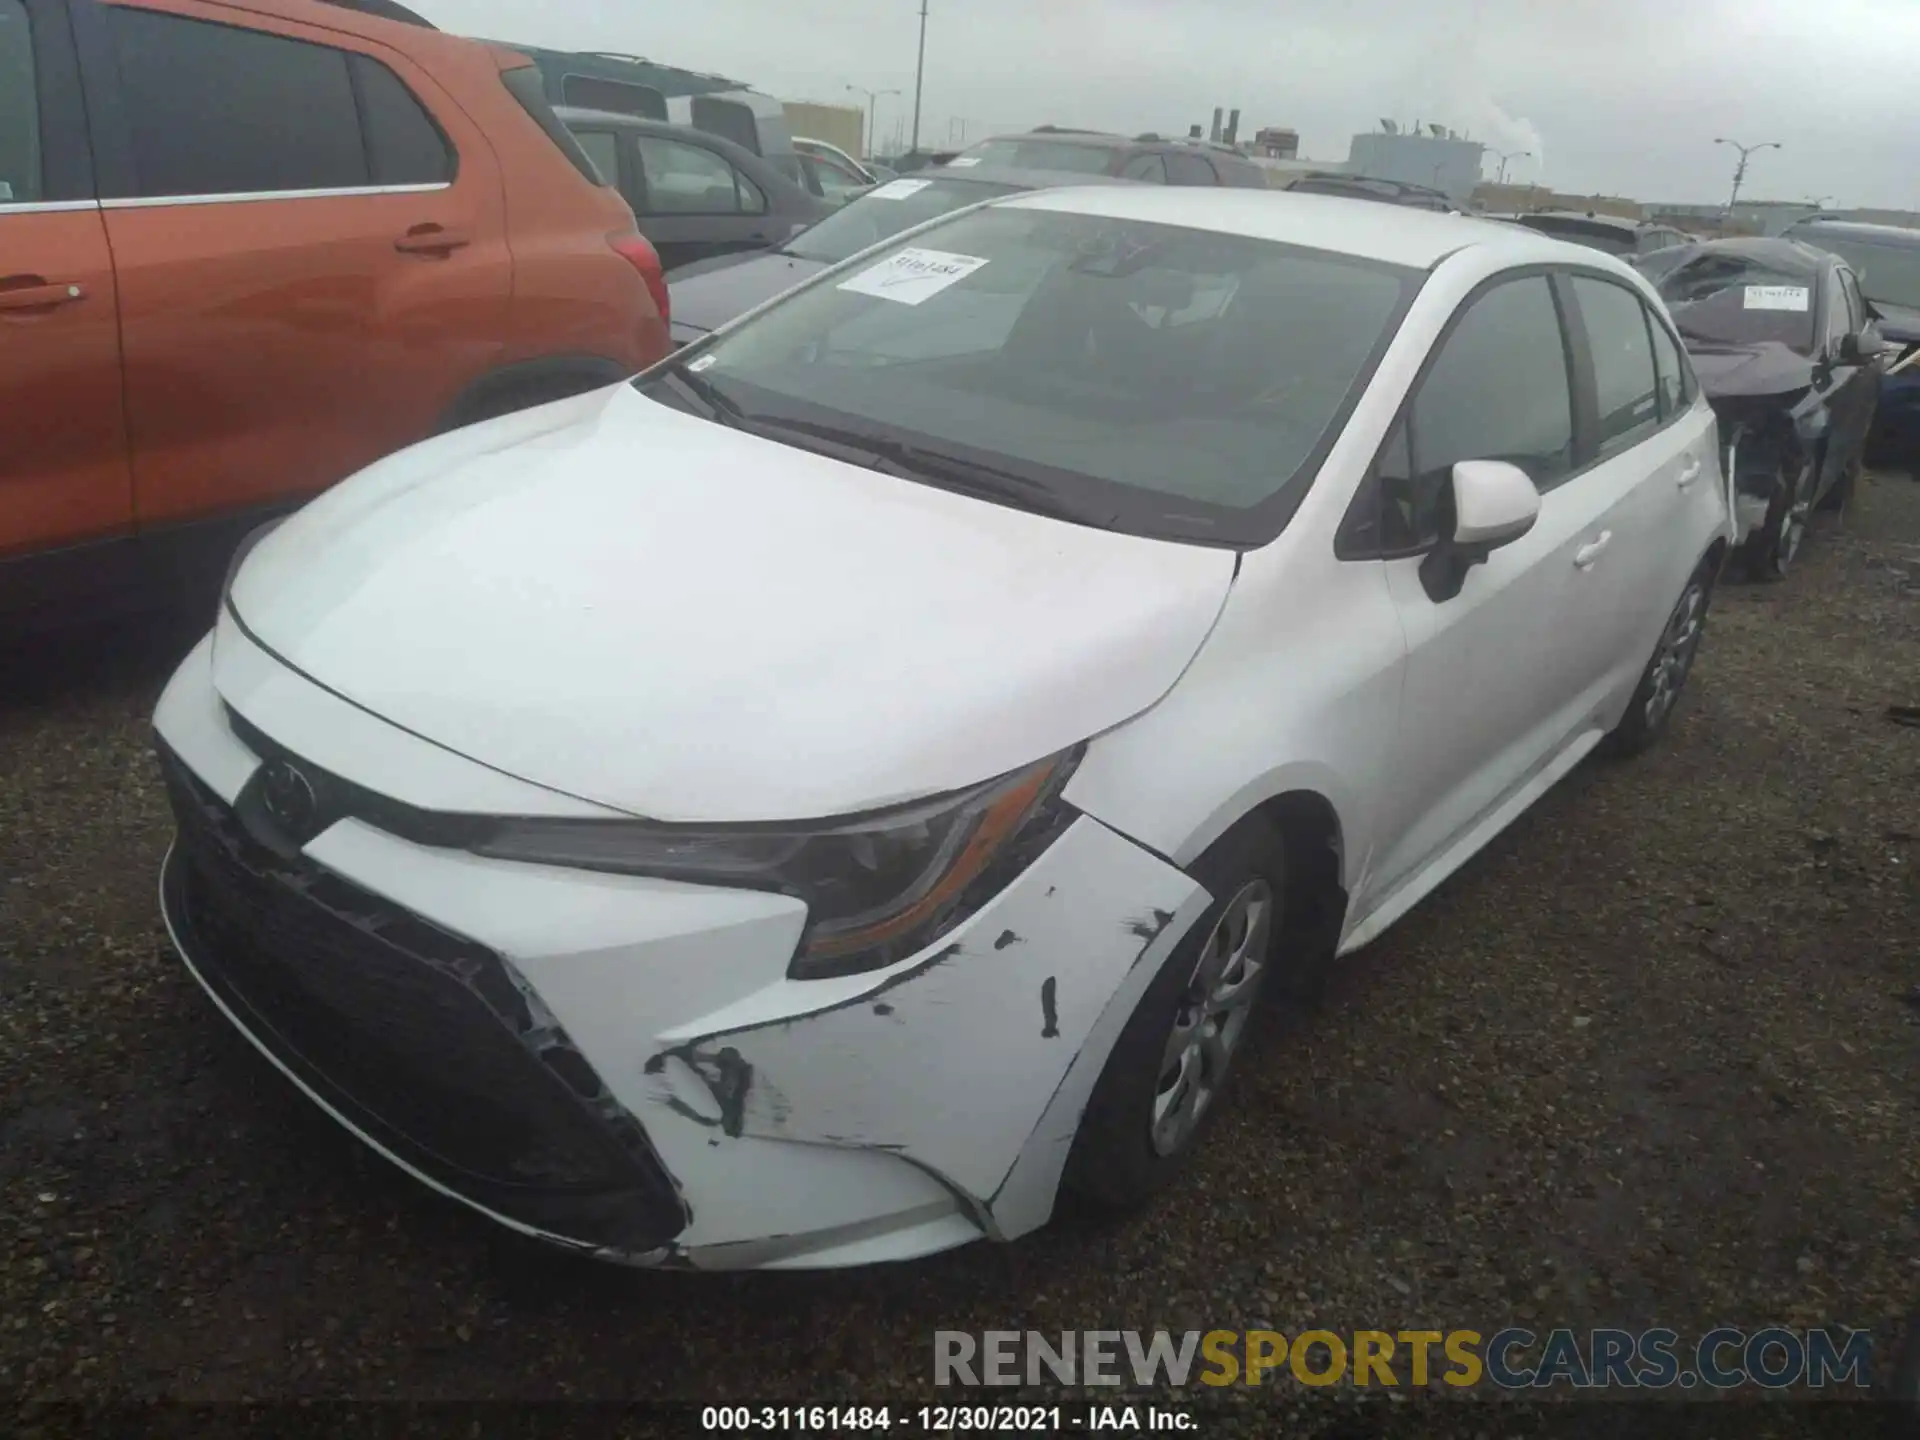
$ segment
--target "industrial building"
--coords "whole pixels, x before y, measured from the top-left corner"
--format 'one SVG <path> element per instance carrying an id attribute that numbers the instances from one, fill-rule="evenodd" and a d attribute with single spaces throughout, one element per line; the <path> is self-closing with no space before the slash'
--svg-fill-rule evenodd
<path id="1" fill-rule="evenodd" d="M 1484 146 L 1437 124 L 1403 133 L 1393 122 L 1386 122 L 1382 131 L 1352 136 L 1348 160 L 1342 168 L 1349 173 L 1427 187 L 1444 193 L 1458 204 L 1466 205 L 1479 183 Z"/>

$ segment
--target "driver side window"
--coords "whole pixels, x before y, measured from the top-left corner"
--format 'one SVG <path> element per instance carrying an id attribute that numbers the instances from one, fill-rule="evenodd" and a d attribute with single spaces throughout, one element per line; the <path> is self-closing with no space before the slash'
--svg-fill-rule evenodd
<path id="1" fill-rule="evenodd" d="M 1456 320 L 1395 423 L 1345 528 L 1340 553 L 1355 558 L 1412 554 L 1433 546 L 1451 526 L 1451 466 L 1466 459 L 1506 460 L 1524 470 L 1543 494 L 1561 482 L 1574 468 L 1573 414 L 1567 355 L 1557 304 L 1547 277 L 1535 275 L 1504 282 L 1480 294 Z"/>

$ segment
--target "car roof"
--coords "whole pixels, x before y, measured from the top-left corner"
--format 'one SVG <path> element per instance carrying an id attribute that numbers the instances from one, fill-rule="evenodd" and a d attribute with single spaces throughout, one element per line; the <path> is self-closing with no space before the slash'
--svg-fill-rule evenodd
<path id="1" fill-rule="evenodd" d="M 1787 273 L 1796 273 L 1811 277 L 1817 276 L 1837 258 L 1815 247 L 1789 238 L 1759 237 L 1729 237 L 1721 239 L 1699 242 L 1687 247 L 1689 263 L 1693 255 L 1710 254 L 1733 255 Z"/>
<path id="2" fill-rule="evenodd" d="M 1459 250 L 1488 248 L 1517 264 L 1563 260 L 1592 265 L 1593 252 L 1528 229 L 1490 222 L 1479 218 L 1382 204 L 1375 200 L 1235 187 L 1172 187 L 1154 184 L 1124 186 L 1098 182 L 1073 188 L 1005 197 L 996 203 L 1182 226 L 1314 248 L 1404 267 L 1428 269 Z"/>
<path id="3" fill-rule="evenodd" d="M 1071 186 L 1112 185 L 1131 187 L 1150 183 L 1082 172 L 1023 167 L 986 165 L 956 167 L 950 164 L 942 166 L 931 166 L 899 176 L 903 180 L 950 180 L 1014 186 L 1026 190 Z"/>
<path id="4" fill-rule="evenodd" d="M 1635 231 L 1645 228 L 1651 223 L 1618 216 L 1570 210 L 1542 210 L 1516 214 L 1512 218 L 1521 223 L 1536 217 L 1587 224 L 1599 228 L 1604 228 Z"/>
<path id="5" fill-rule="evenodd" d="M 1797 222 L 1789 228 L 1790 234 L 1831 235 L 1836 238 L 1913 248 L 1920 248 L 1920 229 L 1873 223 L 1815 218 Z"/>

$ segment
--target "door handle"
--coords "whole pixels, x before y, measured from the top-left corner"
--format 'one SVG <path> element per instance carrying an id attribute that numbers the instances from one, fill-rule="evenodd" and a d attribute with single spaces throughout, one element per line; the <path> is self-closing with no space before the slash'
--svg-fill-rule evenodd
<path id="1" fill-rule="evenodd" d="M 1692 485 L 1699 477 L 1703 468 L 1701 460 L 1696 457 L 1689 461 L 1679 474 L 1677 482 L 1679 488 L 1685 489 Z"/>
<path id="2" fill-rule="evenodd" d="M 1612 536 L 1611 531 L 1603 531 L 1596 539 L 1578 550 L 1574 557 L 1574 565 L 1582 570 L 1591 568 L 1610 543 Z"/>
<path id="3" fill-rule="evenodd" d="M 74 283 L 49 283 L 38 275 L 0 277 L 0 310 L 10 311 L 44 309 L 81 300 L 86 294 L 84 287 Z"/>
<path id="4" fill-rule="evenodd" d="M 405 254 L 444 255 L 470 244 L 470 239 L 463 233 L 432 224 L 414 226 L 393 243 L 396 251 Z"/>

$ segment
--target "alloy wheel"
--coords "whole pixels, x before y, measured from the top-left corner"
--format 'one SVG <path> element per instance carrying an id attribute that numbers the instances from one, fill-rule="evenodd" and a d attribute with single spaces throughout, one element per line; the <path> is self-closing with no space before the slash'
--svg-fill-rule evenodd
<path id="1" fill-rule="evenodd" d="M 1698 578 L 1689 584 L 1671 615 L 1653 659 L 1650 675 L 1651 683 L 1645 706 L 1645 716 L 1649 729 L 1657 729 L 1671 710 L 1685 682 L 1703 634 L 1707 601 L 1705 585 Z"/>
<path id="2" fill-rule="evenodd" d="M 1163 1051 L 1152 1116 L 1152 1141 L 1157 1154 L 1172 1155 L 1185 1146 L 1218 1093 L 1244 1037 L 1255 999 L 1270 967 L 1268 952 L 1275 901 L 1272 886 L 1262 878 L 1246 881 L 1225 906 L 1209 934 L 1182 995 Z"/>

